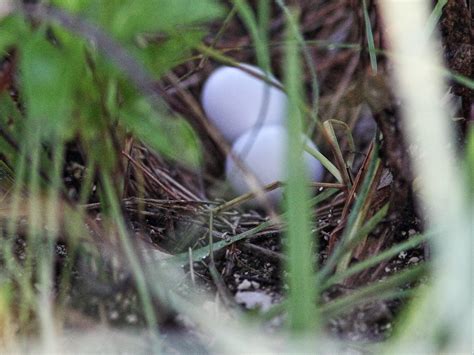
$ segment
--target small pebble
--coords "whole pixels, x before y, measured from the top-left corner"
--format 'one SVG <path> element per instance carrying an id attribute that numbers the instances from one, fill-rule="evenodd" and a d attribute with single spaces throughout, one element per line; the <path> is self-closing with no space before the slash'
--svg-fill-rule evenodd
<path id="1" fill-rule="evenodd" d="M 238 285 L 237 289 L 240 290 L 245 290 L 249 289 L 252 285 L 251 282 L 250 282 L 246 279 L 245 279 Z"/>
<path id="2" fill-rule="evenodd" d="M 127 323 L 131 324 L 135 324 L 138 320 L 138 318 L 136 314 L 130 314 L 126 316 L 126 319 Z"/>
<path id="3" fill-rule="evenodd" d="M 259 283 L 255 281 L 251 281 L 251 284 L 254 289 L 258 289 L 260 286 L 260 284 Z"/>
<path id="4" fill-rule="evenodd" d="M 272 304 L 272 300 L 271 296 L 265 293 L 261 292 L 247 291 L 242 292 L 237 292 L 235 296 L 236 303 L 243 304 L 246 309 L 259 309 L 263 311 L 268 310 Z"/>
<path id="5" fill-rule="evenodd" d="M 110 311 L 109 318 L 111 320 L 117 320 L 119 317 L 119 313 L 116 311 L 112 311 L 111 313 Z"/>

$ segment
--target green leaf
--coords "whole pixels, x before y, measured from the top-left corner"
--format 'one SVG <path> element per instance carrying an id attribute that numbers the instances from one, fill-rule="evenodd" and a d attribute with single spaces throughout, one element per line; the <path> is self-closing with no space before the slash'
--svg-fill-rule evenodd
<path id="1" fill-rule="evenodd" d="M 190 31 L 173 35 L 163 42 L 158 44 L 150 44 L 144 48 L 136 51 L 137 56 L 142 59 L 147 68 L 158 78 L 171 69 L 181 64 L 187 60 L 192 53 L 191 50 L 199 44 L 204 35 L 204 31 Z"/>
<path id="2" fill-rule="evenodd" d="M 142 0 L 136 1 L 128 2 L 126 6 L 119 6 L 114 16 L 111 30 L 118 38 L 126 40 L 133 38 L 136 34 L 150 32 L 160 32 L 171 33 L 175 31 L 177 26 L 188 25 L 193 25 L 215 19 L 223 14 L 222 8 L 215 0 Z"/>
<path id="3" fill-rule="evenodd" d="M 74 93 L 75 83 L 81 74 L 78 56 L 71 47 L 60 49 L 47 42 L 41 32 L 29 38 L 21 47 L 20 62 L 22 92 L 24 94 L 29 123 L 30 134 L 39 129 L 43 137 L 49 138 L 54 137 L 66 139 L 73 134 L 72 114 L 74 103 Z"/>
<path id="4" fill-rule="evenodd" d="M 151 107 L 145 99 L 138 99 L 128 107 L 121 111 L 120 117 L 125 126 L 132 131 L 137 138 L 168 157 L 191 167 L 198 167 L 201 162 L 201 151 L 198 139 L 194 131 L 187 121 L 183 119 L 163 116 L 156 113 Z"/>
<path id="5" fill-rule="evenodd" d="M 77 12 L 85 9 L 91 6 L 91 0 L 51 0 L 51 4 L 57 7 L 60 7 L 67 10 L 71 12 Z"/>
<path id="6" fill-rule="evenodd" d="M 28 30 L 23 18 L 19 16 L 9 16 L 0 21 L 0 53 L 4 53 L 7 49 L 18 42 L 21 38 L 25 38 L 28 32 Z"/>

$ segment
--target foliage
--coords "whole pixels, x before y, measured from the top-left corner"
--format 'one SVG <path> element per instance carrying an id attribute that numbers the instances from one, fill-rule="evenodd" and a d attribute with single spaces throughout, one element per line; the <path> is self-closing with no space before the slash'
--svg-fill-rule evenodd
<path id="1" fill-rule="evenodd" d="M 58 139 L 63 142 L 78 135 L 87 146 L 92 142 L 103 142 L 90 151 L 100 163 L 112 155 L 101 153 L 106 150 L 111 137 L 104 137 L 104 129 L 115 122 L 164 154 L 193 166 L 199 164 L 199 148 L 196 137 L 185 120 L 178 118 L 169 119 L 170 115 L 162 103 L 159 111 L 152 111 L 151 104 L 156 108 L 156 103 L 147 103 L 122 73 L 111 65 L 99 48 L 61 26 L 56 25 L 57 19 L 51 16 L 50 23 L 42 23 L 39 27 L 26 24 L 24 16 L 16 14 L 2 20 L 1 50 L 5 51 L 14 44 L 20 63 L 20 90 L 23 95 L 29 121 L 27 127 L 33 131 L 40 129 L 43 140 Z M 191 1 L 148 0 L 129 3 L 118 1 L 54 1 L 53 4 L 74 11 L 81 21 L 92 23 L 110 34 L 110 41 L 117 40 L 132 53 L 136 61 L 141 62 L 149 70 L 150 76 L 157 79 L 171 68 L 188 57 L 192 48 L 201 40 L 204 32 L 198 28 L 200 23 L 222 15 L 222 8 L 212 1 L 191 2 L 193 11 L 188 11 Z M 166 37 L 163 44 L 153 38 L 160 34 Z M 159 135 L 170 130 L 173 142 L 166 138 L 171 135 Z"/>

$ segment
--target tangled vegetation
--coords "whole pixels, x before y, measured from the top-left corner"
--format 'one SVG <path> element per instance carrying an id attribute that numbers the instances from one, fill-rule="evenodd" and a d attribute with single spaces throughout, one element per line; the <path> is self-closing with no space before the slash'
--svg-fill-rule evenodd
<path id="1" fill-rule="evenodd" d="M 4 1 L 0 5 L 0 44 L 2 69 L 0 73 L 0 183 L 1 191 L 0 298 L 0 348 L 7 352 L 262 353 L 288 352 L 427 353 L 472 351 L 472 247 L 474 204 L 474 154 L 471 5 L 464 0 L 425 1 L 279 0 L 74 0 Z M 245 70 L 240 63 L 252 63 L 280 77 L 289 102 L 288 180 L 261 187 L 257 192 L 235 197 L 223 178 L 223 164 L 231 146 L 204 115 L 199 99 L 203 83 L 214 68 L 225 64 Z M 302 173 L 300 137 L 304 131 L 321 150 L 307 149 L 327 169 L 323 181 L 312 182 Z M 264 191 L 284 186 L 285 196 L 281 207 L 265 203 Z M 246 203 L 254 198 L 261 202 L 257 206 Z M 441 64 L 441 46 L 446 64 Z"/>

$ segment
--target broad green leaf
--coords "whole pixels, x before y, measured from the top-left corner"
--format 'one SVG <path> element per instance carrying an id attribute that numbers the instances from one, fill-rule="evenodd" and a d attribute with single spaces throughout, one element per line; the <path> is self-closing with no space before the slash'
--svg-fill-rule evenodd
<path id="1" fill-rule="evenodd" d="M 99 164 L 101 168 L 111 172 L 116 167 L 117 153 L 110 141 L 109 133 L 110 127 L 110 119 L 117 117 L 118 105 L 116 98 L 107 98 L 109 90 L 105 89 L 108 82 L 111 87 L 114 79 L 110 77 L 108 69 L 104 71 L 101 67 L 97 67 L 94 73 L 90 70 L 85 71 L 81 81 L 76 84 L 78 89 L 75 97 L 78 104 L 73 123 L 76 125 L 76 129 L 80 136 L 82 144 L 85 147 L 88 157 Z M 103 82 L 100 85 L 96 80 Z M 120 136 L 119 132 L 116 133 Z"/>
<path id="2" fill-rule="evenodd" d="M 76 79 L 80 77 L 81 73 L 80 60 L 75 53 L 68 52 L 68 48 L 58 48 L 46 41 L 40 32 L 28 39 L 22 46 L 20 55 L 21 89 L 25 98 L 27 112 L 29 119 L 29 129 L 41 131 L 43 137 L 54 137 L 66 139 L 72 135 L 72 113 L 75 102 L 73 97 Z"/>
<path id="3" fill-rule="evenodd" d="M 9 16 L 0 21 L 0 54 L 3 54 L 8 48 L 17 43 L 19 39 L 23 38 L 27 35 L 28 31 L 27 27 L 22 17 L 18 16 Z"/>
<path id="4" fill-rule="evenodd" d="M 188 25 L 193 25 L 215 19 L 223 14 L 222 8 L 217 1 L 211 0 L 142 0 L 127 2 L 127 4 L 119 7 L 113 16 L 112 33 L 119 38 L 124 40 L 133 39 L 136 34 L 151 32 L 158 32 L 173 33 L 177 28 L 177 26 Z"/>
<path id="5" fill-rule="evenodd" d="M 158 44 L 150 44 L 136 52 L 138 57 L 144 61 L 146 67 L 158 78 L 171 69 L 185 62 L 192 54 L 191 50 L 200 42 L 204 35 L 204 31 L 191 31 L 191 30 L 184 33 L 177 34 L 172 36 L 163 42 Z"/>
<path id="6" fill-rule="evenodd" d="M 71 12 L 77 12 L 85 9 L 91 5 L 92 0 L 51 0 L 51 4 L 58 7 L 62 8 Z"/>
<path id="7" fill-rule="evenodd" d="M 112 26 L 115 15 L 121 8 L 129 6 L 132 1 L 124 0 L 77 0 L 67 9 L 73 12 L 77 12 L 76 16 L 81 18 L 106 29 L 110 31 L 113 26 Z"/>
<path id="8" fill-rule="evenodd" d="M 143 98 L 134 102 L 123 110 L 120 117 L 124 125 L 133 132 L 136 137 L 166 156 L 192 167 L 198 167 L 201 161 L 201 152 L 198 139 L 191 126 L 183 119 L 158 115 Z"/>

